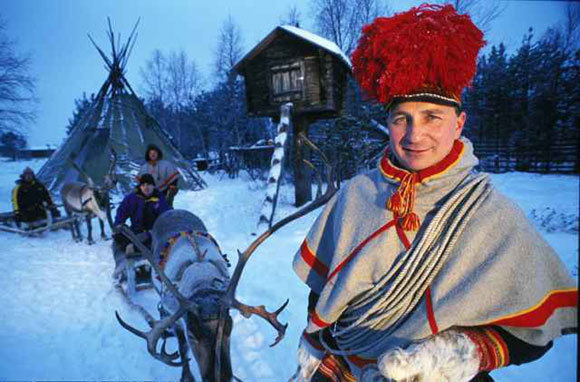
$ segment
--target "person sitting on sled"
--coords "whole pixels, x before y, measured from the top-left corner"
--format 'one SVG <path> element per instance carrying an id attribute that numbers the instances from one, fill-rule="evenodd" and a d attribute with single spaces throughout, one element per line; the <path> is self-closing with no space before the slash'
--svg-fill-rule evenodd
<path id="1" fill-rule="evenodd" d="M 155 188 L 155 182 L 151 174 L 146 174 L 140 175 L 139 184 L 136 189 L 125 197 L 117 209 L 114 224 L 115 227 L 122 225 L 128 220 L 131 222 L 130 229 L 148 248 L 151 244 L 150 231 L 159 215 L 172 208 L 167 203 L 164 195 Z M 116 266 L 113 276 L 115 278 L 121 276 L 126 255 L 135 252 L 134 245 L 121 233 L 116 233 L 114 237 L 113 250 Z"/>
<path id="2" fill-rule="evenodd" d="M 45 209 L 49 209 L 53 218 L 59 217 L 60 213 L 54 204 L 48 191 L 44 185 L 36 179 L 34 171 L 30 167 L 26 167 L 21 174 L 19 179 L 16 181 L 17 185 L 12 192 L 12 202 L 16 221 L 18 225 L 22 222 L 28 223 L 47 218 Z"/>

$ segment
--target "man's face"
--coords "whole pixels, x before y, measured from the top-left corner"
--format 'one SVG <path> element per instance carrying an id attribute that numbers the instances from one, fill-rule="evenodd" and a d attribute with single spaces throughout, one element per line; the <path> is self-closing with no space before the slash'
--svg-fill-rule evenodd
<path id="1" fill-rule="evenodd" d="M 148 156 L 150 161 L 156 161 L 158 158 L 158 154 L 157 150 L 152 150 L 154 149 L 150 150 L 149 149 Z"/>
<path id="2" fill-rule="evenodd" d="M 144 183 L 139 186 L 141 191 L 144 195 L 148 197 L 153 193 L 155 186 L 151 184 L 148 183 Z"/>
<path id="3" fill-rule="evenodd" d="M 439 162 L 451 151 L 454 141 L 460 137 L 466 118 L 464 111 L 458 117 L 453 107 L 424 102 L 403 102 L 392 107 L 388 119 L 388 127 L 390 134 L 390 146 L 401 166 L 410 171 L 418 171 L 429 167 Z"/>
<path id="4" fill-rule="evenodd" d="M 25 172 L 23 175 L 24 180 L 27 182 L 31 182 L 34 178 L 34 173 L 30 172 Z"/>

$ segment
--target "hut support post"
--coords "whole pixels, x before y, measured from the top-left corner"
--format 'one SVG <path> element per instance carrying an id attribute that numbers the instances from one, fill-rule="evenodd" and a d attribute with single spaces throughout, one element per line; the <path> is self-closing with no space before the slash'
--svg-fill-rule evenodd
<path id="1" fill-rule="evenodd" d="M 295 191 L 295 206 L 299 207 L 305 204 L 312 199 L 311 175 L 308 165 L 302 159 L 310 160 L 310 150 L 299 137 L 299 133 L 303 133 L 307 138 L 308 136 L 309 119 L 304 115 L 296 115 L 293 131 L 294 165 Z"/>

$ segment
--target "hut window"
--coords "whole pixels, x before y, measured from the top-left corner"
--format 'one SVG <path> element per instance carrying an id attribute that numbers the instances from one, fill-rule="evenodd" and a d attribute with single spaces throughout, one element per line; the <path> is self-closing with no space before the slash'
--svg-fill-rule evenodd
<path id="1" fill-rule="evenodd" d="M 271 67 L 272 81 L 272 94 L 274 102 L 280 102 L 300 99 L 302 96 L 303 71 L 300 62 L 295 62 L 287 65 L 279 65 Z"/>

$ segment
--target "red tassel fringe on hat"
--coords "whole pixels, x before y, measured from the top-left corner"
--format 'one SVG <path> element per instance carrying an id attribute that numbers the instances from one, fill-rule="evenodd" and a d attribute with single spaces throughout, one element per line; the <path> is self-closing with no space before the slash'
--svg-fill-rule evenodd
<path id="1" fill-rule="evenodd" d="M 357 48 L 352 54 L 353 72 L 361 87 L 368 97 L 376 99 L 380 103 L 389 104 L 394 97 L 426 92 L 445 96 L 459 101 L 463 89 L 470 84 L 476 70 L 476 62 L 479 50 L 485 45 L 483 34 L 474 24 L 468 15 L 459 15 L 451 5 L 434 5 L 424 4 L 392 17 L 379 17 L 371 24 L 365 26 Z"/>

